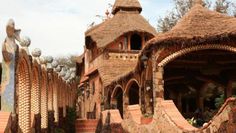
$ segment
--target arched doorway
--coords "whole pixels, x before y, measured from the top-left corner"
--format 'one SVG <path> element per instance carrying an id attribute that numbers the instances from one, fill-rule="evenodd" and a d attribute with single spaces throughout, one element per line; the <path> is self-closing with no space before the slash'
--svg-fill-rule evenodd
<path id="1" fill-rule="evenodd" d="M 126 90 L 127 95 L 129 100 L 128 101 L 129 105 L 132 105 L 139 104 L 139 86 L 137 82 L 135 81 L 137 80 L 131 80 L 128 84 Z"/>
<path id="2" fill-rule="evenodd" d="M 116 87 L 113 92 L 112 97 L 112 102 L 114 102 L 115 106 L 115 108 L 119 110 L 121 116 L 123 119 L 123 91 L 121 87 Z"/>
<path id="3" fill-rule="evenodd" d="M 197 119 L 196 127 L 202 126 L 204 122 L 208 122 L 217 112 L 226 98 L 232 96 L 233 82 L 235 78 L 236 66 L 236 56 L 235 52 L 227 51 L 224 49 L 207 48 L 205 49 L 200 49 L 187 52 L 182 55 L 171 59 L 171 61 L 164 65 L 164 73 L 163 77 L 164 83 L 164 97 L 166 100 L 170 99 L 174 101 L 175 104 L 179 110 L 185 118 L 193 118 Z"/>
<path id="4" fill-rule="evenodd" d="M 130 46 L 131 50 L 141 50 L 142 48 L 142 40 L 141 36 L 137 34 L 133 34 L 131 37 L 131 39 L 130 43 L 131 47 Z"/>

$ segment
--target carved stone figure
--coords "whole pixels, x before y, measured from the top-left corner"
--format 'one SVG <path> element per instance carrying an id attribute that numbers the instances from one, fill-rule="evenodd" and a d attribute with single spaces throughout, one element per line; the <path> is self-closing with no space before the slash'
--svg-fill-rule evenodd
<path id="1" fill-rule="evenodd" d="M 15 41 L 16 40 L 20 42 L 20 30 L 16 30 L 14 21 L 11 19 L 10 19 L 7 24 L 6 29 L 7 36 L 2 46 L 2 53 L 3 57 L 2 66 L 2 75 L 1 92 L 2 98 L 1 96 L 2 106 L 2 110 L 4 111 L 11 112 L 15 112 L 16 110 L 14 106 L 16 106 L 15 104 L 15 100 L 14 100 L 17 94 L 14 93 L 16 93 L 15 89 L 16 81 L 15 77 L 16 71 L 17 57 L 18 51 L 18 46 Z"/>

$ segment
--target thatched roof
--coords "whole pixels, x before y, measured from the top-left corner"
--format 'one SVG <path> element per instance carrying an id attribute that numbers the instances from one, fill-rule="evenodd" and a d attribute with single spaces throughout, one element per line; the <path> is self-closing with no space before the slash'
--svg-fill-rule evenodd
<path id="1" fill-rule="evenodd" d="M 159 47 L 167 45 L 174 44 L 193 43 L 208 43 L 212 41 L 216 41 L 217 42 L 223 38 L 228 37 L 231 35 L 236 34 L 236 18 L 228 16 L 224 14 L 219 13 L 215 11 L 211 11 L 199 4 L 195 4 L 190 10 L 177 24 L 177 25 L 170 30 L 171 31 L 161 34 L 157 35 L 154 39 L 150 40 L 143 50 L 142 53 L 143 53 L 152 47 Z"/>
<path id="2" fill-rule="evenodd" d="M 102 64 L 98 67 L 98 71 L 101 77 L 104 87 L 105 87 L 111 83 L 112 81 L 116 80 L 121 76 L 129 72 L 134 69 L 135 65 L 136 67 L 137 60 L 132 60 L 116 59 L 110 59 L 108 60 L 104 60 Z"/>
<path id="3" fill-rule="evenodd" d="M 167 47 L 173 45 L 178 45 L 209 44 L 220 43 L 233 42 L 231 41 L 236 42 L 236 18 L 232 17 L 213 11 L 211 11 L 205 8 L 201 5 L 199 4 L 195 4 L 190 10 L 177 24 L 174 28 L 169 31 L 165 33 L 159 34 L 154 38 L 149 41 L 145 46 L 143 50 L 141 51 L 139 55 L 139 60 L 144 53 L 145 54 L 150 53 L 153 49 L 157 49 L 161 47 Z M 125 74 L 116 79 L 120 80 L 128 76 L 136 71 L 138 67 L 138 64 L 140 64 L 140 60 L 136 63 L 136 67 Z M 110 85 L 114 84 L 114 83 L 118 81 L 113 81 Z"/>
<path id="4" fill-rule="evenodd" d="M 87 31 L 85 34 L 86 38 L 86 40 L 85 42 L 87 47 L 93 42 L 95 42 L 98 48 L 104 48 L 109 44 L 116 40 L 118 38 L 126 33 L 130 32 L 134 32 L 134 31 L 147 33 L 153 36 L 157 35 L 156 34 L 156 30 L 150 25 L 148 21 L 146 21 L 144 17 L 139 14 L 139 12 L 123 11 L 119 11 L 111 18 L 96 26 L 95 26 Z"/>
<path id="5" fill-rule="evenodd" d="M 138 0 L 116 0 L 114 5 L 113 6 L 112 13 L 115 14 L 120 10 L 135 10 L 141 12 L 142 10 L 142 8 Z"/>

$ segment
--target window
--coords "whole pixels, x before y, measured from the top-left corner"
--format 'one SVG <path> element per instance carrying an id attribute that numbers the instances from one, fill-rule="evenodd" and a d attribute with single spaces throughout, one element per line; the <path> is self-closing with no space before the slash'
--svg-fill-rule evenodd
<path id="1" fill-rule="evenodd" d="M 142 38 L 137 34 L 133 34 L 131 37 L 131 43 L 130 41 L 131 49 L 132 50 L 141 50 L 142 48 Z"/>

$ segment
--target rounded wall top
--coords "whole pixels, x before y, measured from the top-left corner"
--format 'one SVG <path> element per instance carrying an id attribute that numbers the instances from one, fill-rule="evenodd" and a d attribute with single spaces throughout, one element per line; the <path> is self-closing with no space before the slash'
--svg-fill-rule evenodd
<path id="1" fill-rule="evenodd" d="M 23 47 L 29 47 L 31 43 L 31 42 L 30 38 L 25 36 L 26 37 L 22 37 L 21 40 L 20 45 Z"/>
<path id="2" fill-rule="evenodd" d="M 40 63 L 42 64 L 46 64 L 47 63 L 46 58 L 45 56 L 44 56 L 40 58 Z"/>
<path id="3" fill-rule="evenodd" d="M 51 56 L 46 56 L 46 62 L 48 63 L 52 63 L 53 61 L 53 57 Z"/>
<path id="4" fill-rule="evenodd" d="M 54 60 L 52 63 L 52 67 L 55 68 L 59 67 L 58 66 L 58 61 Z"/>

